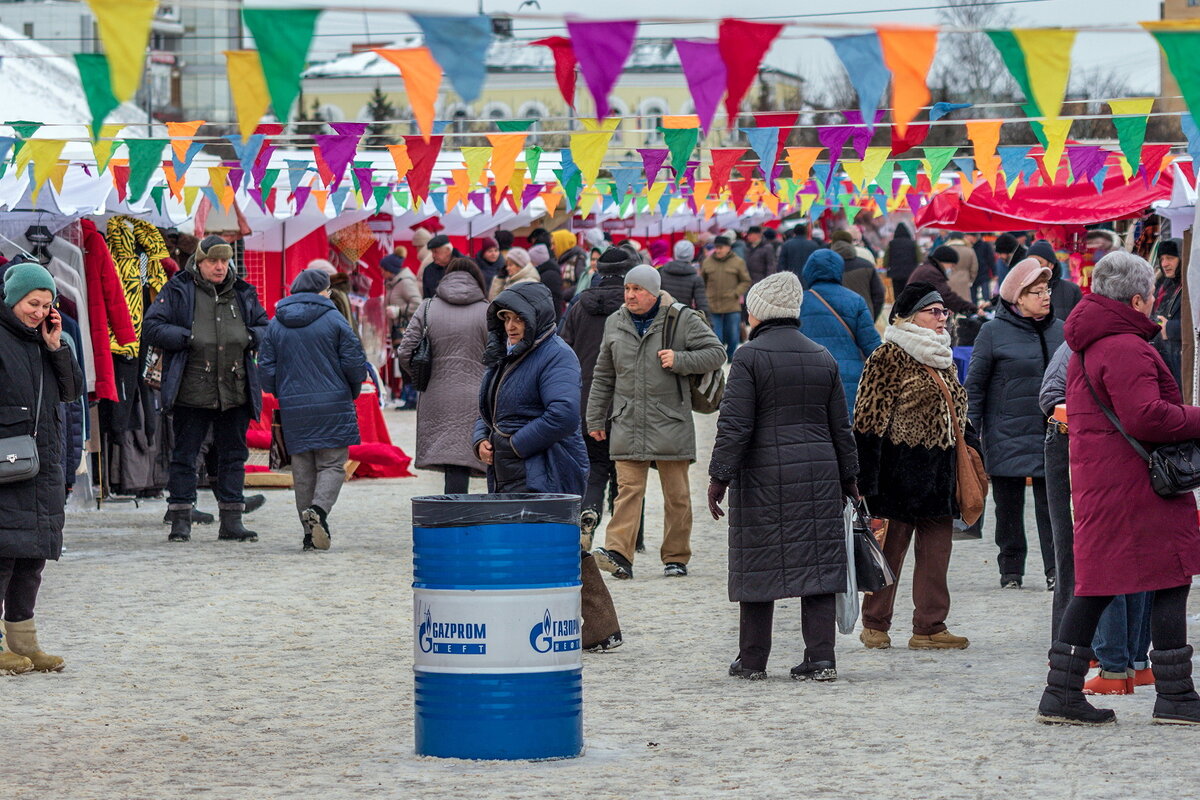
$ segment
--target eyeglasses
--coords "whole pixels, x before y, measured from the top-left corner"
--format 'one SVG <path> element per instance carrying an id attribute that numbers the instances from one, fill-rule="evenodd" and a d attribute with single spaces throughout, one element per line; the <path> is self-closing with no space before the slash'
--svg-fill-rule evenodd
<path id="1" fill-rule="evenodd" d="M 922 309 L 922 313 L 928 313 L 939 319 L 946 319 L 950 314 L 950 310 L 943 308 L 928 308 Z"/>
<path id="2" fill-rule="evenodd" d="M 1028 294 L 1035 297 L 1040 298 L 1050 298 L 1052 294 L 1052 289 L 1046 288 L 1041 290 L 1035 291 L 1029 291 Z"/>

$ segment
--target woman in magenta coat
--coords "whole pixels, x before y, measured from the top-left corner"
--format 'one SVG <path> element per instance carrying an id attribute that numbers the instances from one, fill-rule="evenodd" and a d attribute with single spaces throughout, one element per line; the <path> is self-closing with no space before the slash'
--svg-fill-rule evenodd
<path id="1" fill-rule="evenodd" d="M 1101 724 L 1116 721 L 1112 710 L 1092 708 L 1081 691 L 1092 653 L 1090 646 L 1099 618 L 1115 595 L 1154 591 L 1151 631 L 1154 649 L 1150 654 L 1157 694 L 1153 717 L 1157 723 L 1200 724 L 1200 700 L 1192 683 L 1192 647 L 1187 644 L 1186 604 L 1192 576 L 1200 573 L 1200 530 L 1193 493 L 1162 497 L 1152 491 L 1147 464 L 1105 415 L 1096 397 L 1112 410 L 1128 434 L 1149 446 L 1200 438 L 1200 408 L 1183 405 L 1179 389 L 1164 361 L 1150 342 L 1160 328 L 1148 318 L 1154 302 L 1154 274 L 1147 261 L 1127 252 L 1112 252 L 1099 261 L 1092 274 L 1093 293 L 1082 300 L 1067 320 L 1064 338 L 1074 353 L 1068 366 L 1066 401 L 1070 434 L 1070 458 L 1075 524 L 1075 595 L 1066 610 L 1050 652 L 1048 683 L 1039 706 L 1038 720 L 1046 723 Z"/>

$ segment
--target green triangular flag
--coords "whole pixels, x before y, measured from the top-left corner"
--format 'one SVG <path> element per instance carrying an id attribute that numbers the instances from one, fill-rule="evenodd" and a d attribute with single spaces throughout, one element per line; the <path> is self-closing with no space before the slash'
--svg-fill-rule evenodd
<path id="1" fill-rule="evenodd" d="M 671 166 L 675 173 L 675 182 L 679 183 L 683 179 L 687 166 L 688 161 L 698 142 L 699 134 L 699 128 L 666 129 L 660 127 L 659 130 L 663 135 L 671 156 Z"/>
<path id="2" fill-rule="evenodd" d="M 1015 36 L 1011 30 L 988 30 L 986 33 L 999 52 L 1004 63 L 1028 102 L 1032 103 L 1034 97 L 1029 80 L 1024 52 Z M 1036 110 L 1030 116 L 1042 116 Z"/>
<path id="3" fill-rule="evenodd" d="M 259 183 L 259 187 L 264 199 L 273 187 L 282 169 L 274 168 L 276 169 L 268 169 L 264 171 L 262 178 Z"/>
<path id="4" fill-rule="evenodd" d="M 42 127 L 42 123 L 38 122 L 22 121 L 14 121 L 4 123 L 14 129 L 19 138 L 13 145 L 12 154 L 15 157 L 22 149 L 26 140 L 30 138 L 34 133 Z"/>
<path id="5" fill-rule="evenodd" d="M 91 132 L 93 142 L 98 140 L 101 128 L 107 115 L 120 105 L 112 91 L 107 57 L 103 54 L 95 53 L 79 53 L 74 56 L 80 75 L 81 83 L 92 119 Z"/>
<path id="6" fill-rule="evenodd" d="M 1116 129 L 1121 150 L 1131 168 L 1136 171 L 1141 162 L 1141 155 L 1147 127 L 1148 116 L 1127 116 L 1125 117 L 1113 117 L 1112 121 Z"/>
<path id="7" fill-rule="evenodd" d="M 156 208 L 160 213 L 164 213 L 164 207 L 163 209 L 165 186 L 160 185 L 150 189 L 150 196 Z"/>
<path id="8" fill-rule="evenodd" d="M 915 159 L 905 159 L 897 162 L 897 166 L 902 170 L 908 180 L 910 186 L 916 187 L 918 183 L 918 171 L 920 167 L 920 162 Z"/>
<path id="9" fill-rule="evenodd" d="M 896 165 L 894 160 L 886 160 L 882 166 L 879 172 L 874 178 L 875 183 L 884 193 L 889 200 L 893 198 L 893 178 Z"/>
<path id="10" fill-rule="evenodd" d="M 243 19 L 253 35 L 276 118 L 285 123 L 289 120 L 292 105 L 299 91 L 301 74 L 306 65 L 309 48 L 321 9 L 286 9 L 242 8 Z"/>
<path id="11" fill-rule="evenodd" d="M 1200 31 L 1190 30 L 1155 30 L 1147 26 L 1166 56 L 1169 70 L 1178 85 L 1192 116 L 1200 120 L 1200 60 L 1195 56 L 1200 50 Z"/>
<path id="12" fill-rule="evenodd" d="M 530 182 L 537 182 L 537 172 L 543 149 L 537 146 L 531 146 L 526 148 L 524 152 L 525 162 L 528 168 L 527 176 Z"/>
<path id="13" fill-rule="evenodd" d="M 163 151 L 170 142 L 166 139 L 130 139 L 125 141 L 129 154 L 129 164 L 130 170 L 127 197 L 131 203 L 145 196 L 147 186 L 155 171 L 159 167 Z"/>
<path id="14" fill-rule="evenodd" d="M 381 211 L 384 203 L 390 194 L 390 189 L 386 186 L 377 186 L 373 188 L 373 200 L 374 200 L 377 213 Z"/>
<path id="15" fill-rule="evenodd" d="M 524 132 L 530 130 L 536 120 L 530 119 L 524 119 L 522 120 L 497 120 L 496 125 L 501 132 L 510 133 Z"/>
<path id="16" fill-rule="evenodd" d="M 853 223 L 860 209 L 854 204 L 858 197 L 856 194 L 848 193 L 838 193 L 838 202 L 843 208 L 847 222 Z"/>
<path id="17" fill-rule="evenodd" d="M 409 193 L 407 192 L 397 190 L 392 192 L 392 197 L 399 208 L 406 209 L 410 209 L 410 200 Z"/>
<path id="18" fill-rule="evenodd" d="M 945 147 L 923 147 L 927 164 L 927 174 L 931 183 L 936 183 L 942 172 L 957 152 L 957 146 L 949 146 Z"/>

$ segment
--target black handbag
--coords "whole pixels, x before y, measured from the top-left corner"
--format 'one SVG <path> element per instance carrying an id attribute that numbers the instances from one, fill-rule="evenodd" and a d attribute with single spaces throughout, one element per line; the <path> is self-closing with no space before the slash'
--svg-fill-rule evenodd
<path id="1" fill-rule="evenodd" d="M 1087 374 L 1084 353 L 1079 351 L 1081 371 L 1094 400 L 1111 422 L 1143 460 L 1147 461 L 1151 485 L 1156 494 L 1165 497 L 1170 497 L 1200 488 L 1200 444 L 1195 440 L 1161 444 L 1149 451 L 1139 442 L 1128 434 L 1113 411 L 1101 401 Z"/>
<path id="2" fill-rule="evenodd" d="M 39 373 L 39 386 L 34 423 L 33 434 L 0 438 L 0 484 L 14 483 L 29 480 L 35 477 L 41 468 L 37 445 L 37 434 L 40 421 L 40 414 L 44 387 L 43 376 Z"/>
<path id="3" fill-rule="evenodd" d="M 431 378 L 433 356 L 429 337 L 428 316 L 428 311 L 431 300 L 426 300 L 422 312 L 422 335 L 410 359 L 409 370 L 411 378 L 411 385 L 418 391 L 426 391 Z"/>
<path id="4" fill-rule="evenodd" d="M 867 593 L 878 592 L 895 583 L 895 576 L 888 564 L 869 524 L 861 501 L 855 504 L 853 532 L 855 566 L 858 590 Z"/>

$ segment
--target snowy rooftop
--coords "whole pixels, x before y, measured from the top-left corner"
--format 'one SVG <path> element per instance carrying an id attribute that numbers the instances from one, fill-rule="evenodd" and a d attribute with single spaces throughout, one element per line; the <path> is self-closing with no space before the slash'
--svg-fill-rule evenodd
<path id="1" fill-rule="evenodd" d="M 43 45 L 7 27 L 0 25 L 0 108 L 4 120 L 24 120 L 46 123 L 88 123 L 91 117 L 73 59 L 59 55 Z M 145 121 L 145 114 L 127 102 L 114 111 L 106 121 L 110 123 L 132 123 Z M 39 138 L 79 138 L 87 135 L 83 126 L 52 126 L 38 132 Z"/>
<path id="2" fill-rule="evenodd" d="M 554 72 L 554 62 L 551 50 L 543 46 L 532 46 L 529 40 L 498 38 L 493 40 L 486 57 L 486 65 L 489 72 Z M 397 75 L 396 67 L 370 51 L 342 57 L 310 68 L 303 75 L 307 78 L 374 77 L 393 77 Z M 681 72 L 681 63 L 671 39 L 642 39 L 636 41 L 623 72 Z M 399 39 L 391 45 L 395 48 L 409 48 L 422 46 L 422 36 L 414 35 Z M 767 66 L 768 71 L 779 71 Z"/>

